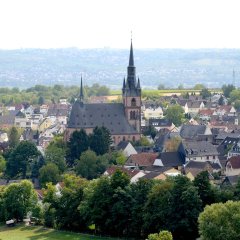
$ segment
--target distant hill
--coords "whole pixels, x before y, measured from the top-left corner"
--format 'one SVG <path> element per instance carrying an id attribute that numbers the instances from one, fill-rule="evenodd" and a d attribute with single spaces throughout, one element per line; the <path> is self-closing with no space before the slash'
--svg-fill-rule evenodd
<path id="1" fill-rule="evenodd" d="M 81 74 L 85 85 L 91 85 L 94 83 L 104 84 L 113 89 L 117 89 L 121 88 L 123 79 L 126 75 L 129 55 L 129 50 L 113 49 L 86 49 L 69 48 L 65 49 L 32 49 L 10 50 L 0 50 L 0 88 L 4 86 L 26 88 L 37 84 L 52 85 L 56 84 L 71 85 L 79 85 Z M 198 83 L 202 83 L 209 87 L 220 87 L 225 83 L 233 83 L 233 78 L 232 73 L 234 68 L 236 73 L 235 78 L 236 86 L 240 86 L 240 49 L 193 49 L 189 50 L 183 49 L 134 49 L 136 71 L 141 81 L 142 87 L 152 89 L 157 88 L 158 84 L 163 84 L 168 87 L 177 87 L 180 83 L 187 87 L 191 87 Z"/>

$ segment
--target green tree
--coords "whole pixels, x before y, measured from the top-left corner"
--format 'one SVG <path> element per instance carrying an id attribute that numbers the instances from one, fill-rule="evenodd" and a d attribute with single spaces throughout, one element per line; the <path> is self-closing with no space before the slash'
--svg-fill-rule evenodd
<path id="1" fill-rule="evenodd" d="M 224 105 L 224 99 L 222 95 L 221 95 L 218 101 L 219 106 L 220 105 Z"/>
<path id="2" fill-rule="evenodd" d="M 91 150 L 95 152 L 98 155 L 102 155 L 108 152 L 111 144 L 112 142 L 111 135 L 109 131 L 106 127 L 98 127 L 98 126 L 94 128 L 93 132 L 90 136 L 90 146 Z"/>
<path id="3" fill-rule="evenodd" d="M 45 100 L 43 96 L 40 96 L 38 100 L 38 104 L 41 105 L 45 104 Z"/>
<path id="4" fill-rule="evenodd" d="M 154 139 L 157 133 L 157 130 L 154 128 L 156 127 L 154 127 L 150 125 L 151 126 L 147 126 L 143 131 L 143 135 L 146 136 L 151 136 L 152 138 L 153 139 Z"/>
<path id="5" fill-rule="evenodd" d="M 206 171 L 201 171 L 196 177 L 193 182 L 194 186 L 195 186 L 198 188 L 198 192 L 200 197 L 202 201 L 203 207 L 205 207 L 205 205 L 209 205 L 215 202 L 215 197 L 213 188 L 210 183 L 209 178 L 209 173 Z"/>
<path id="6" fill-rule="evenodd" d="M 65 174 L 67 175 L 64 175 L 63 183 L 64 181 L 64 186 L 61 192 L 61 196 L 59 198 L 55 213 L 56 219 L 56 223 L 57 227 L 61 229 L 76 230 L 86 230 L 86 225 L 78 209 L 79 205 L 83 199 L 83 192 L 86 187 L 87 187 L 88 183 L 86 180 L 81 178 L 74 175 Z"/>
<path id="7" fill-rule="evenodd" d="M 79 130 L 81 131 L 74 131 L 71 136 L 68 143 L 68 156 L 67 161 L 70 166 L 72 166 L 75 160 L 80 158 L 80 156 L 83 152 L 87 150 L 89 146 L 89 139 L 84 129 Z"/>
<path id="8" fill-rule="evenodd" d="M 127 159 L 127 157 L 122 153 L 124 152 L 120 151 L 119 150 L 118 155 L 116 159 L 116 163 L 119 165 L 123 166 L 125 163 Z"/>
<path id="9" fill-rule="evenodd" d="M 158 90 L 164 90 L 165 89 L 165 85 L 163 84 L 159 84 L 158 86 Z"/>
<path id="10" fill-rule="evenodd" d="M 62 148 L 57 147 L 53 144 L 48 146 L 45 152 L 45 157 L 46 163 L 52 163 L 56 164 L 60 172 L 63 173 L 65 171 L 66 167 L 65 157 L 66 153 L 64 149 Z"/>
<path id="11" fill-rule="evenodd" d="M 174 125 L 179 126 L 181 125 L 182 121 L 182 120 L 184 117 L 184 112 L 181 106 L 179 105 L 175 105 L 168 107 L 168 109 L 166 111 L 166 118 L 172 121 Z"/>
<path id="12" fill-rule="evenodd" d="M 23 180 L 23 181 L 19 183 L 15 183 L 11 184 L 5 189 L 4 194 L 4 202 L 5 216 L 5 220 L 8 220 L 14 218 L 18 220 L 23 220 L 24 217 L 26 217 L 27 213 L 33 210 L 35 207 L 37 203 L 37 196 L 34 190 L 32 183 L 26 180 Z"/>
<path id="13" fill-rule="evenodd" d="M 202 84 L 197 84 L 192 88 L 195 90 L 201 90 L 205 88 L 206 87 Z"/>
<path id="14" fill-rule="evenodd" d="M 165 142 L 165 151 L 168 152 L 173 152 L 177 151 L 181 142 L 182 141 L 180 137 L 176 136 L 177 137 L 174 137 L 170 139 Z"/>
<path id="15" fill-rule="evenodd" d="M 90 150 L 86 150 L 88 151 L 83 152 L 79 160 L 76 161 L 76 170 L 77 174 L 83 177 L 88 179 L 92 179 L 97 177 L 99 176 L 105 171 L 107 163 L 104 159 L 99 156 L 96 155 L 96 153 Z"/>
<path id="16" fill-rule="evenodd" d="M 7 173 L 10 177 L 14 177 L 20 174 L 24 178 L 26 178 L 28 172 L 31 173 L 31 166 L 35 159 L 42 154 L 38 151 L 34 143 L 27 141 L 23 141 L 18 144 L 18 145 L 11 153 L 8 160 L 7 161 Z"/>
<path id="17" fill-rule="evenodd" d="M 10 148 L 14 148 L 18 145 L 20 136 L 20 134 L 17 128 L 13 126 L 13 127 L 10 128 L 9 133 L 9 146 Z"/>
<path id="18" fill-rule="evenodd" d="M 147 203 L 148 196 L 154 184 L 152 180 L 140 178 L 139 181 L 130 185 L 131 189 L 131 193 L 133 201 L 133 205 L 130 209 L 131 215 L 131 221 L 129 224 L 129 236 L 139 239 L 143 237 L 143 233 L 144 231 L 143 227 L 144 223 L 144 214 L 145 210 L 144 208 L 146 201 Z"/>
<path id="19" fill-rule="evenodd" d="M 172 240 L 173 238 L 171 232 L 164 230 L 162 232 L 161 230 L 159 234 L 155 233 L 156 234 L 151 234 L 148 236 L 148 240 Z"/>
<path id="20" fill-rule="evenodd" d="M 6 162 L 5 158 L 1 155 L 0 156 L 0 177 L 1 175 L 5 170 L 6 168 Z"/>
<path id="21" fill-rule="evenodd" d="M 40 182 L 42 187 L 46 186 L 46 184 L 50 182 L 54 184 L 56 184 L 60 179 L 59 170 L 55 163 L 49 163 L 48 164 L 43 166 L 39 171 L 40 174 L 39 179 Z"/>
<path id="22" fill-rule="evenodd" d="M 211 97 L 211 93 L 207 88 L 203 88 L 200 93 L 200 95 L 201 95 L 203 99 L 207 99 L 207 98 Z"/>
<path id="23" fill-rule="evenodd" d="M 205 207 L 204 211 L 200 215 L 198 220 L 199 222 L 199 232 L 202 240 L 236 240 L 240 238 L 240 230 L 239 226 L 240 220 L 240 202 L 229 201 L 225 203 L 216 203 Z"/>
<path id="24" fill-rule="evenodd" d="M 235 102 L 236 100 L 240 100 L 240 90 L 238 89 L 234 89 L 236 90 L 231 91 L 230 96 L 230 102 Z"/>
<path id="25" fill-rule="evenodd" d="M 234 90 L 236 89 L 234 85 L 230 84 L 226 85 L 225 83 L 222 87 L 223 95 L 227 98 L 231 97 L 230 96 L 230 93 Z"/>

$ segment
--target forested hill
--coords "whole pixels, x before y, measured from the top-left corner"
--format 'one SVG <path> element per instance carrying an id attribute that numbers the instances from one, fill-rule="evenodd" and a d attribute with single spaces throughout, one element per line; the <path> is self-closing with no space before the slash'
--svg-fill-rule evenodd
<path id="1" fill-rule="evenodd" d="M 85 86 L 95 83 L 104 84 L 111 88 L 121 88 L 123 77 L 126 76 L 129 54 L 129 49 L 122 50 L 105 48 L 103 49 L 89 49 L 83 50 L 75 48 L 69 48 L 67 49 L 32 49 L 10 50 L 0 50 L 0 86 L 16 87 L 25 88 L 38 84 L 51 85 L 55 84 L 74 85 L 79 85 L 82 73 Z M 181 83 L 185 87 L 189 87 L 193 86 L 197 83 L 202 83 L 209 87 L 220 87 L 225 83 L 233 83 L 233 69 L 235 69 L 235 83 L 239 87 L 240 73 L 240 49 L 194 49 L 190 50 L 178 49 L 134 49 L 134 54 L 137 76 L 140 77 L 141 83 L 144 88 L 156 88 L 159 84 L 163 84 L 168 87 L 176 87 Z"/>

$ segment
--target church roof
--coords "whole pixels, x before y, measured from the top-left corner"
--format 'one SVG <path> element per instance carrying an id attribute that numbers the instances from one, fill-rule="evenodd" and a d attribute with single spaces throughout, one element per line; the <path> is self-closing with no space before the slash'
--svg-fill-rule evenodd
<path id="1" fill-rule="evenodd" d="M 139 133 L 128 123 L 124 113 L 124 108 L 123 104 L 119 103 L 112 103 L 90 104 L 81 104 L 78 100 L 73 105 L 68 124 L 68 128 L 93 128 L 97 126 L 104 126 L 108 128 L 111 134 L 135 134 Z"/>

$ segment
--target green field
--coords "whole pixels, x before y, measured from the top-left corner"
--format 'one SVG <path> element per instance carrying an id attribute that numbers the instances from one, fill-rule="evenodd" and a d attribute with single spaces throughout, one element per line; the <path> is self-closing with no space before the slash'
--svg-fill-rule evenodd
<path id="1" fill-rule="evenodd" d="M 174 94 L 179 93 L 177 94 L 186 93 L 190 93 L 194 92 L 195 94 L 199 94 L 201 90 L 187 89 L 167 89 L 161 90 L 147 89 L 143 89 L 142 92 L 144 94 L 150 94 L 157 95 L 161 96 L 171 94 L 169 95 Z M 112 95 L 121 95 L 121 90 L 111 90 L 110 93 Z M 223 91 L 220 89 L 209 89 L 209 91 L 213 93 L 214 92 L 220 93 Z"/>
<path id="2" fill-rule="evenodd" d="M 64 231 L 59 231 L 51 229 L 47 229 L 42 227 L 36 226 L 31 226 L 17 225 L 19 226 L 12 227 L 0 226 L 0 240 L 88 240 L 92 239 L 97 240 L 117 240 L 112 238 L 96 237 L 89 235 L 75 233 Z"/>

